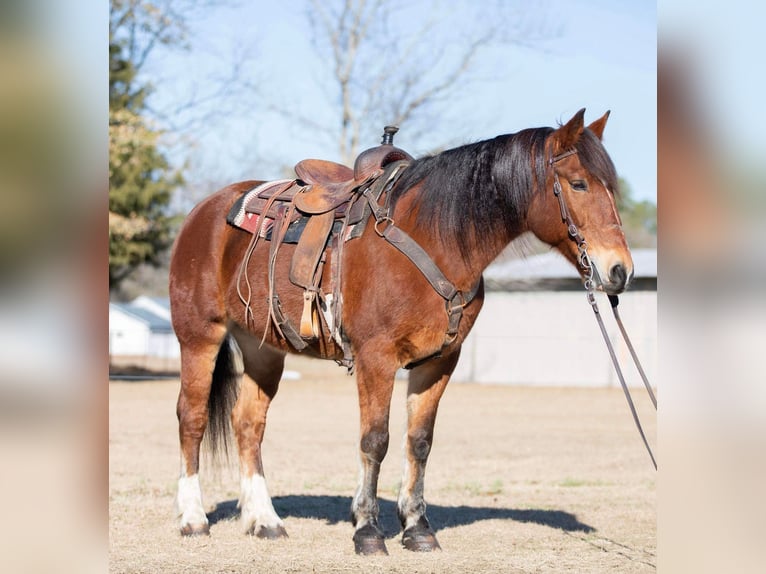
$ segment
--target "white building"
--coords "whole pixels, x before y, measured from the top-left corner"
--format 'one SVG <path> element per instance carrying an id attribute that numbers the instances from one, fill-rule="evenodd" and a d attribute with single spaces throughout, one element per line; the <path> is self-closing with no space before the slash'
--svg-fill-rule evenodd
<path id="1" fill-rule="evenodd" d="M 157 316 L 165 319 L 170 323 L 171 317 L 169 299 L 168 297 L 153 297 L 142 295 L 133 300 L 130 305 L 135 308 L 139 308 L 147 310 Z"/>
<path id="2" fill-rule="evenodd" d="M 169 358 L 175 358 L 180 356 L 179 346 L 170 322 L 169 308 L 162 303 L 167 300 L 150 298 L 141 296 L 132 303 L 110 303 L 109 312 L 109 356 L 143 356 Z"/>

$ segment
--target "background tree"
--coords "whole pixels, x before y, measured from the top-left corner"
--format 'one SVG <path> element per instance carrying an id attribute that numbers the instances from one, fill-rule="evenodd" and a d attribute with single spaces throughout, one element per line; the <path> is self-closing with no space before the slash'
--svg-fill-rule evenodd
<path id="1" fill-rule="evenodd" d="M 172 218 L 165 213 L 173 190 L 183 182 L 180 172 L 172 169 L 158 147 L 159 132 L 148 127 L 141 116 L 125 109 L 110 110 L 110 149 L 109 170 L 110 182 L 109 205 L 109 290 L 115 289 L 140 263 L 157 263 L 159 255 L 170 245 Z"/>
<path id="2" fill-rule="evenodd" d="M 182 20 L 172 18 L 172 14 L 160 10 L 153 4 L 136 0 L 112 0 L 110 5 L 109 82 L 109 247 L 109 286 L 112 291 L 141 263 L 157 263 L 159 256 L 171 243 L 171 218 L 165 213 L 172 193 L 183 181 L 180 170 L 172 169 L 160 146 L 161 132 L 146 117 L 146 98 L 152 91 L 148 82 L 139 82 L 137 76 L 152 50 L 159 43 L 181 42 L 183 29 Z"/>
<path id="3" fill-rule="evenodd" d="M 238 44 L 236 53 L 211 56 L 205 64 L 215 72 L 188 81 L 183 74 L 169 73 L 168 58 L 177 57 L 188 50 L 197 36 L 194 30 L 218 10 L 234 3 L 226 0 L 110 0 L 109 87 L 110 184 L 109 207 L 110 251 L 109 277 L 111 292 L 135 290 L 138 280 L 143 288 L 151 275 L 151 290 L 160 294 L 166 291 L 166 269 L 156 267 L 165 265 L 176 222 L 187 207 L 181 199 L 184 193 L 201 188 L 200 173 L 192 173 L 188 166 L 196 141 L 209 127 L 230 116 L 241 117 L 243 108 L 251 113 L 254 73 L 245 67 L 252 59 L 251 46 Z M 191 64 L 180 57 L 178 69 Z M 162 85 L 162 90 L 155 92 L 154 85 Z M 140 277 L 131 278 L 140 269 Z M 216 186 L 205 187 L 207 193 Z M 165 66 L 156 66 L 164 59 Z"/>
<path id="4" fill-rule="evenodd" d="M 452 98 L 466 96 L 469 87 L 479 80 L 472 73 L 476 57 L 483 48 L 493 44 L 507 43 L 530 45 L 556 33 L 547 22 L 540 21 L 544 14 L 539 10 L 530 10 L 527 3 L 506 3 L 493 15 L 493 3 L 481 2 L 472 7 L 477 10 L 475 17 L 456 21 L 454 12 L 437 1 L 416 7 L 387 0 L 311 0 L 308 11 L 308 20 L 313 29 L 313 42 L 318 53 L 326 54 L 332 80 L 327 94 L 333 105 L 338 123 L 325 129 L 326 133 L 337 134 L 337 147 L 341 162 L 351 164 L 360 150 L 360 143 L 378 142 L 384 125 L 406 125 L 407 135 L 415 139 L 435 122 L 459 122 Z M 316 124 L 313 118 L 306 123 Z"/>
<path id="5" fill-rule="evenodd" d="M 624 178 L 619 178 L 620 193 L 618 198 L 617 205 L 623 224 L 623 228 L 630 248 L 657 247 L 657 205 L 649 200 L 636 201 L 633 196 L 633 191 L 629 183 Z"/>

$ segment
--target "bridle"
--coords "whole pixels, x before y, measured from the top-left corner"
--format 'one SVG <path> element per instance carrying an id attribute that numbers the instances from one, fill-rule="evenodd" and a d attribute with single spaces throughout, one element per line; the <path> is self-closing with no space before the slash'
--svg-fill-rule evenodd
<path id="1" fill-rule="evenodd" d="M 583 273 L 587 300 L 592 308 L 616 371 L 637 428 L 656 471 L 657 464 L 639 420 L 637 413 L 612 344 L 605 327 L 595 296 L 596 285 L 593 277 L 597 273 L 587 250 L 587 242 L 572 218 L 565 199 L 555 164 L 564 159 L 577 153 L 577 149 L 571 149 L 550 157 L 547 163 L 549 168 L 553 170 L 553 192 L 558 201 L 562 221 L 567 227 L 569 238 L 576 243 L 578 251 L 577 262 Z M 619 300 L 617 295 L 608 295 L 615 319 L 654 406 L 657 410 L 657 402 L 655 396 L 628 336 L 617 310 Z"/>
<path id="2" fill-rule="evenodd" d="M 589 295 L 588 299 L 590 303 L 595 288 L 594 275 L 596 272 L 589 255 L 587 251 L 587 242 L 575 223 L 568 208 L 559 178 L 558 173 L 555 168 L 556 163 L 572 155 L 578 154 L 575 149 L 571 149 L 551 157 L 548 161 L 548 165 L 553 171 L 554 180 L 553 187 L 553 192 L 558 201 L 562 221 L 567 227 L 569 238 L 576 243 L 578 251 L 578 263 L 584 274 L 585 278 L 584 286 Z"/>

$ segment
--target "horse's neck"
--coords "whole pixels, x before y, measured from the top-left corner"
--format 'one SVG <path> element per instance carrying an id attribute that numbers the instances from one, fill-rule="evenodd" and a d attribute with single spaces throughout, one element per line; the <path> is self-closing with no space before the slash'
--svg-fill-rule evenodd
<path id="1" fill-rule="evenodd" d="M 522 234 L 524 230 L 514 233 L 506 232 L 500 237 L 490 237 L 488 230 L 476 229 L 470 236 L 454 238 L 458 241 L 466 244 L 471 257 L 464 257 L 458 248 L 453 246 L 431 228 L 425 229 L 415 223 L 417 213 L 412 196 L 405 196 L 398 202 L 394 219 L 398 225 L 405 231 L 425 250 L 447 278 L 461 290 L 466 292 L 475 286 L 483 272 L 511 241 Z"/>
<path id="2" fill-rule="evenodd" d="M 484 236 L 483 238 L 480 231 L 473 243 L 481 241 L 482 245 L 471 245 L 470 248 L 474 255 L 469 258 L 462 258 L 458 252 L 453 254 L 453 263 L 456 273 L 469 278 L 469 282 L 473 281 L 475 283 L 486 269 L 514 239 L 520 236 L 522 232 L 507 235 L 502 237 L 491 238 Z"/>

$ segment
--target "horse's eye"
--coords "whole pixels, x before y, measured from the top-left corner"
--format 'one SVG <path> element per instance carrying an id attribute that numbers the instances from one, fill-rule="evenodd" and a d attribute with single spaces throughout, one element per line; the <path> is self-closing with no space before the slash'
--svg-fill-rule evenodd
<path id="1" fill-rule="evenodd" d="M 583 192 L 588 191 L 588 186 L 587 181 L 583 180 L 574 180 L 569 182 L 571 187 L 573 191 Z"/>

